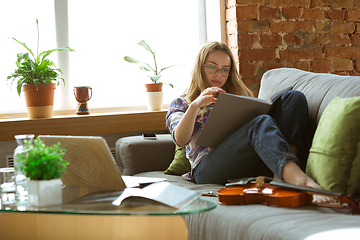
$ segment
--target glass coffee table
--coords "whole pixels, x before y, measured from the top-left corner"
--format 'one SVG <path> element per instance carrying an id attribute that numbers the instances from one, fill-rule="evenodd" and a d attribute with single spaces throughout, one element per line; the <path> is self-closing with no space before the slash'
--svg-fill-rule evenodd
<path id="1" fill-rule="evenodd" d="M 188 227 L 182 215 L 204 212 L 212 209 L 217 206 L 217 202 L 208 198 L 201 197 L 184 207 L 177 209 L 161 205 L 153 204 L 127 208 L 114 205 L 112 203 L 122 192 L 116 192 L 98 193 L 84 196 L 91 196 L 91 198 L 80 196 L 92 190 L 76 187 L 63 189 L 63 204 L 61 205 L 37 208 L 32 206 L 25 202 L 21 203 L 5 204 L 0 204 L 0 225 L 1 230 L 0 237 L 6 239 L 20 239 L 24 238 L 31 239 L 53 239 L 55 235 L 58 237 L 54 239 L 120 239 L 124 238 L 129 239 L 188 239 Z M 21 231 L 15 231 L 12 229 L 24 229 Z"/>

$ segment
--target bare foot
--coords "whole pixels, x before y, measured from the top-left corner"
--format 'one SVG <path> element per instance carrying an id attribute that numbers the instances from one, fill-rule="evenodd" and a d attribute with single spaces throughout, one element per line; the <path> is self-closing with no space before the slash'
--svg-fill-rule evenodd
<path id="1" fill-rule="evenodd" d="M 316 189 L 324 189 L 319 185 L 312 179 L 303 172 L 297 164 L 293 161 L 289 161 L 289 162 L 285 164 L 283 171 L 283 178 L 285 182 L 296 185 L 310 187 Z M 337 202 L 336 199 L 328 196 L 322 195 L 313 195 L 313 202 L 316 203 L 332 203 Z"/>

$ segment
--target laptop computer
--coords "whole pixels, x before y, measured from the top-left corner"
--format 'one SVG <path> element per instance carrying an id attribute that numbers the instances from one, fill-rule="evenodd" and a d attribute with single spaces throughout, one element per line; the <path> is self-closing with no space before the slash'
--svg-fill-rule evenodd
<path id="1" fill-rule="evenodd" d="M 62 175 L 61 180 L 64 185 L 73 186 L 86 187 L 98 189 L 119 191 L 123 190 L 127 187 L 134 187 L 167 180 L 164 178 L 138 177 L 132 176 L 122 176 L 117 167 L 107 143 L 103 137 L 99 136 L 68 136 L 46 135 L 39 135 L 40 139 L 48 146 L 51 146 L 60 142 L 60 148 L 67 149 L 63 158 L 69 162 L 65 172 Z"/>

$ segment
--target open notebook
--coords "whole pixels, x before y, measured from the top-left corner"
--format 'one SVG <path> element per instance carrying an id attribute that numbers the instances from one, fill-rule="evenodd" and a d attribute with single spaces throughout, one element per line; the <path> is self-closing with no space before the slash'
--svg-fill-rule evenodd
<path id="1" fill-rule="evenodd" d="M 40 135 L 41 140 L 48 146 L 61 142 L 60 147 L 66 149 L 64 159 L 70 162 L 65 171 L 62 175 L 61 180 L 64 185 L 86 187 L 98 189 L 122 191 L 127 187 L 134 187 L 166 180 L 165 178 L 135 177 L 133 176 L 122 176 L 117 167 L 110 150 L 104 138 L 97 136 L 66 136 L 44 135 Z"/>
<path id="2" fill-rule="evenodd" d="M 272 104 L 285 92 L 293 88 L 290 86 L 273 95 L 269 101 L 264 100 L 259 98 L 242 96 L 225 93 L 221 93 L 218 95 L 217 100 L 197 140 L 196 144 L 202 146 L 214 148 L 221 144 L 228 137 L 241 127 L 252 120 L 259 115 L 268 113 L 271 109 L 273 105 Z"/>

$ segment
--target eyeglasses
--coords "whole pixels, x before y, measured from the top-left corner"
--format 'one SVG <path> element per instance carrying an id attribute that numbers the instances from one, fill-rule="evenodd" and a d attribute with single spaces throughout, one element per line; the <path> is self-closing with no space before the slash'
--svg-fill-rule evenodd
<path id="1" fill-rule="evenodd" d="M 219 70 L 220 72 L 220 73 L 223 77 L 227 77 L 231 74 L 230 69 L 231 68 L 224 68 L 220 69 L 216 66 L 212 64 L 208 64 L 210 65 L 204 65 L 205 70 L 210 74 L 214 74 L 218 72 Z"/>

